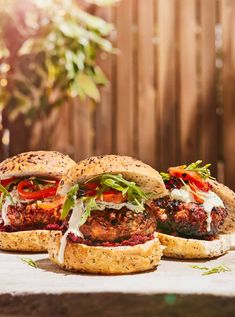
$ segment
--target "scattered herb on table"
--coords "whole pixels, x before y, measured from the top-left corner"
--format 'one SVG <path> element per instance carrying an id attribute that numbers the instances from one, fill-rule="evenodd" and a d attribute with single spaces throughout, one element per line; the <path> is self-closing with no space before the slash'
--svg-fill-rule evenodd
<path id="1" fill-rule="evenodd" d="M 27 263 L 26 264 L 35 268 L 37 268 L 37 266 L 36 261 L 35 263 L 32 259 L 28 258 L 20 258 L 23 263 Z"/>
<path id="2" fill-rule="evenodd" d="M 220 273 L 226 272 L 230 272 L 231 270 L 227 265 L 221 264 L 221 265 L 214 267 L 208 267 L 195 265 L 191 265 L 190 267 L 196 269 L 198 269 L 204 271 L 201 275 L 208 275 Z"/>

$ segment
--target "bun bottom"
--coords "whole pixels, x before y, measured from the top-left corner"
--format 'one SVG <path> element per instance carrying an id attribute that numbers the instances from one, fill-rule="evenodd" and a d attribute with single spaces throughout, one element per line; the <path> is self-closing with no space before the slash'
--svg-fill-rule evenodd
<path id="1" fill-rule="evenodd" d="M 28 231 L 8 232 L 0 232 L 0 248 L 1 250 L 10 251 L 35 252 L 46 252 L 47 250 L 49 238 L 51 231 L 49 230 L 32 230 Z"/>
<path id="2" fill-rule="evenodd" d="M 109 275 L 116 274 L 126 274 L 147 271 L 155 268 L 161 259 L 162 253 L 162 248 L 156 234 L 154 239 L 140 245 L 130 246 L 107 247 L 97 246 L 89 246 L 78 243 L 74 243 L 68 240 L 66 246 L 64 256 L 64 262 L 61 264 L 58 260 L 58 255 L 60 247 L 60 241 L 62 234 L 53 232 L 51 235 L 49 240 L 48 251 L 50 260 L 57 264 L 63 269 L 71 271 L 88 273 Z"/>
<path id="3" fill-rule="evenodd" d="M 184 259 L 201 259 L 212 258 L 220 256 L 226 253 L 230 250 L 231 244 L 229 235 L 219 235 L 215 240 L 209 241 L 192 239 L 182 238 L 160 233 L 157 234 L 161 244 L 165 247 L 162 254 L 166 257 Z"/>

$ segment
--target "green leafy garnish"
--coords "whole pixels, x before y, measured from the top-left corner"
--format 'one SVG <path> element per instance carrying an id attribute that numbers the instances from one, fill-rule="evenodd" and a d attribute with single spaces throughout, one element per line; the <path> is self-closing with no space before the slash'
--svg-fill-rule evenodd
<path id="1" fill-rule="evenodd" d="M 170 180 L 170 176 L 169 173 L 161 172 L 160 171 L 161 178 L 162 176 L 163 181 L 167 181 Z"/>
<path id="2" fill-rule="evenodd" d="M 148 199 L 150 195 L 149 193 L 145 193 L 135 182 L 124 179 L 122 175 L 120 174 L 116 175 L 110 174 L 103 174 L 100 178 L 100 184 L 104 186 L 112 188 L 122 192 L 122 195 L 125 196 L 127 195 L 128 199 L 128 201 L 138 205 L 141 204 L 143 200 L 147 200 Z"/>
<path id="3" fill-rule="evenodd" d="M 191 171 L 197 172 L 203 179 L 212 178 L 211 175 L 209 168 L 211 165 L 212 164 L 207 164 L 203 166 L 200 166 L 202 162 L 202 160 L 198 160 L 194 163 L 192 163 L 185 168 L 186 170 Z"/>
<path id="4" fill-rule="evenodd" d="M 26 263 L 26 264 L 35 268 L 37 268 L 37 266 L 36 261 L 35 263 L 32 259 L 28 258 L 20 258 L 22 262 Z"/>
<path id="5" fill-rule="evenodd" d="M 220 265 L 216 267 L 209 268 L 209 267 L 195 265 L 191 265 L 190 267 L 196 269 L 202 270 L 205 271 L 201 274 L 203 275 L 208 275 L 220 273 L 225 272 L 229 272 L 232 270 L 229 267 L 223 264 Z"/>
<path id="6" fill-rule="evenodd" d="M 69 213 L 70 209 L 74 207 L 76 199 L 76 196 L 79 189 L 79 184 L 75 184 L 70 190 L 67 195 L 67 197 L 65 203 L 64 203 L 61 215 L 62 220 L 63 219 L 65 219 Z"/>
<path id="7" fill-rule="evenodd" d="M 82 216 L 81 219 L 79 226 L 80 224 L 80 226 L 84 224 L 89 216 L 91 215 L 91 211 L 97 209 L 98 206 L 97 205 L 96 200 L 97 196 L 92 196 L 94 197 L 86 197 L 83 199 L 85 202 L 85 211 Z"/>
<path id="8" fill-rule="evenodd" d="M 5 187 L 0 184 L 0 192 L 2 193 L 0 199 L 0 210 L 2 207 L 3 200 L 6 196 L 7 198 L 8 196 L 13 206 L 15 204 L 11 195 Z"/>
<path id="9" fill-rule="evenodd" d="M 183 165 L 182 168 L 183 169 L 187 171 L 192 171 L 197 173 L 201 178 L 205 180 L 205 179 L 209 178 L 214 179 L 211 175 L 209 168 L 211 165 L 212 164 L 207 164 L 203 166 L 200 166 L 202 162 L 202 160 L 197 160 L 196 162 L 192 163 L 187 166 L 188 165 Z M 164 182 L 170 180 L 171 177 L 169 173 L 161 172 L 160 174 Z"/>

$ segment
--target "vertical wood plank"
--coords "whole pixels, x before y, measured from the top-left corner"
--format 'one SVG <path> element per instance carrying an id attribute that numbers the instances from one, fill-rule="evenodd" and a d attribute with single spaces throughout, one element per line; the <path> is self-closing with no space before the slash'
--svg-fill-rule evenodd
<path id="1" fill-rule="evenodd" d="M 154 30 L 154 0 L 144 1 L 138 0 L 137 4 L 138 6 L 138 14 L 137 18 L 138 22 L 138 35 L 137 58 L 138 72 L 137 82 L 138 88 L 138 156 L 145 162 L 153 166 L 156 166 L 155 154 L 156 150 L 155 142 L 156 132 L 155 96 L 154 85 L 154 48 L 153 44 Z"/>
<path id="2" fill-rule="evenodd" d="M 229 186 L 235 190 L 235 166 L 234 162 L 235 152 L 235 143 L 234 139 L 235 135 L 235 70 L 235 40 L 234 36 L 235 22 L 235 1 L 231 0 L 221 0 L 222 17 L 223 39 L 223 55 L 224 59 L 223 74 L 223 92 L 224 114 L 224 148 L 225 170 L 225 183 Z"/>
<path id="3" fill-rule="evenodd" d="M 105 154 L 110 154 L 113 150 L 113 146 L 112 142 L 113 138 L 113 104 L 114 100 L 113 95 L 114 91 L 113 90 L 114 80 L 115 80 L 113 72 L 113 64 L 114 56 L 106 53 L 101 53 L 99 57 L 98 62 L 100 66 L 106 75 L 110 83 L 105 87 L 101 88 L 101 102 L 96 105 L 95 124 L 95 151 L 96 155 Z M 96 10 L 96 14 L 104 19 L 109 22 L 113 22 L 113 8 L 109 8 L 101 9 L 100 8 Z"/>
<path id="4" fill-rule="evenodd" d="M 180 100 L 180 158 L 181 163 L 188 163 L 194 161 L 198 158 L 197 154 L 198 132 L 198 102 L 197 85 L 196 44 L 196 0 L 181 0 L 178 2 L 179 6 L 179 25 L 178 23 L 179 31 L 179 72 L 178 76 L 180 80 L 179 86 L 180 88 L 180 92 L 179 96 Z"/>
<path id="5" fill-rule="evenodd" d="M 160 168 L 165 170 L 171 165 L 175 164 L 176 160 L 176 105 L 175 82 L 175 8 L 175 1 L 169 0 L 159 0 L 157 9 L 158 15 L 159 42 L 158 59 L 158 81 L 159 85 L 158 94 L 160 121 L 160 146 L 158 155 L 160 155 Z"/>
<path id="6" fill-rule="evenodd" d="M 218 139 L 217 130 L 216 100 L 216 78 L 215 55 L 215 34 L 216 12 L 216 4 L 215 0 L 200 1 L 201 27 L 201 102 L 201 118 L 199 122 L 201 123 L 200 129 L 201 133 L 200 142 L 201 140 L 201 149 L 200 158 L 207 163 L 212 163 L 211 171 L 216 176 L 217 163 L 218 157 L 218 144 L 213 141 Z"/>
<path id="7" fill-rule="evenodd" d="M 74 100 L 73 123 L 74 145 L 74 159 L 77 161 L 81 160 L 93 154 L 93 132 L 92 121 L 93 109 L 91 101 L 87 100 L 83 102 L 76 100 L 75 102 Z"/>
<path id="8" fill-rule="evenodd" d="M 133 19 L 132 0 L 124 0 L 126 1 L 121 1 L 117 7 L 116 15 L 117 37 L 117 46 L 120 50 L 116 60 L 116 73 L 117 77 L 116 90 L 116 114 L 115 127 L 116 125 L 115 147 L 116 153 L 123 154 L 134 155 L 134 128 L 133 124 L 134 116 L 133 87 L 133 40 L 132 23 Z"/>

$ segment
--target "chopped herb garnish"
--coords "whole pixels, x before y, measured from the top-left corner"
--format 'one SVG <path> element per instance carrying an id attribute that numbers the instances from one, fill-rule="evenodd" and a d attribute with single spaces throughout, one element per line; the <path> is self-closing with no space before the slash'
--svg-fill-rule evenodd
<path id="1" fill-rule="evenodd" d="M 205 271 L 200 275 L 208 275 L 220 273 L 225 272 L 229 272 L 232 270 L 229 267 L 223 264 L 220 265 L 216 267 L 211 267 L 211 268 L 203 266 L 193 265 L 189 266 L 192 268 L 201 270 Z"/>
<path id="2" fill-rule="evenodd" d="M 35 263 L 32 259 L 28 258 L 20 258 L 22 262 L 26 263 L 26 264 L 35 268 L 37 268 L 37 266 L 36 261 Z"/>
<path id="3" fill-rule="evenodd" d="M 63 206 L 61 217 L 63 219 L 65 219 L 69 213 L 70 209 L 74 207 L 76 199 L 76 196 L 79 189 L 79 185 L 77 184 L 75 184 L 70 190 L 67 195 L 67 197 Z"/>

